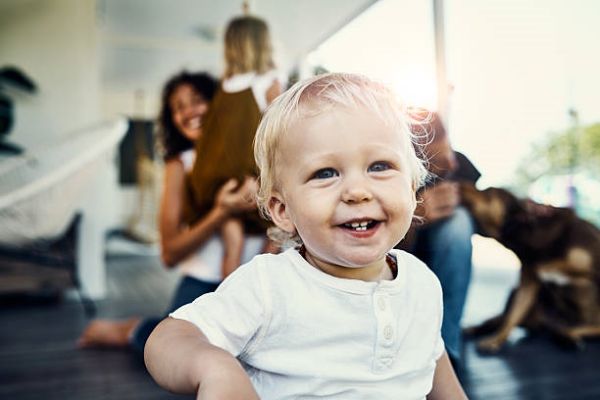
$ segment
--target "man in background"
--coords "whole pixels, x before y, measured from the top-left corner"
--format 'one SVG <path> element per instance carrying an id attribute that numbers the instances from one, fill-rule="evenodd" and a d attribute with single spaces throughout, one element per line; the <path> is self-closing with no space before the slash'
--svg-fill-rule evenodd
<path id="1" fill-rule="evenodd" d="M 447 133 L 438 115 L 421 110 L 414 113 L 414 118 L 419 122 L 412 127 L 417 136 L 423 139 L 425 157 L 429 161 L 427 166 L 432 178 L 418 194 L 419 203 L 415 214 L 422 219 L 415 221 L 405 241 L 401 242 L 400 247 L 412 253 L 426 263 L 439 279 L 443 290 L 444 312 L 442 327 L 442 334 L 449 357 L 458 370 L 462 364 L 462 333 L 460 324 L 470 281 L 472 266 L 472 249 L 471 238 L 476 228 L 469 213 L 460 203 L 460 195 L 457 182 L 466 181 L 474 183 L 482 176 L 469 160 L 462 154 L 452 149 Z"/>

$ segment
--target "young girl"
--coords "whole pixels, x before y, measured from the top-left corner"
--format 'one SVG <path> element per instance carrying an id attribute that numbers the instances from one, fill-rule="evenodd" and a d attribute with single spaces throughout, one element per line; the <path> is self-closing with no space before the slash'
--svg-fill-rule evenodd
<path id="1" fill-rule="evenodd" d="M 178 266 L 184 276 L 175 292 L 169 312 L 205 293 L 215 290 L 223 278 L 221 268 L 222 246 L 217 234 L 224 222 L 237 213 L 255 209 L 255 204 L 246 202 L 255 192 L 255 181 L 248 179 L 237 191 L 235 181 L 227 182 L 217 193 L 217 197 L 211 210 L 193 225 L 186 225 L 184 217 L 186 178 L 193 163 L 194 155 L 193 143 L 202 135 L 204 118 L 218 83 L 207 74 L 183 72 L 169 79 L 163 90 L 161 111 L 158 122 L 159 138 L 165 161 L 165 177 L 160 212 L 161 257 L 168 268 Z M 89 324 L 78 341 L 81 347 L 101 346 L 120 347 L 129 346 L 142 353 L 147 337 L 163 317 L 142 318 L 134 317 L 123 321 L 97 320 Z M 256 254 L 264 245 L 264 238 L 252 237 L 246 241 L 246 249 L 250 256 Z"/>
<path id="2" fill-rule="evenodd" d="M 158 383 L 172 391 L 197 392 L 200 399 L 295 399 L 299 398 L 342 399 L 466 399 L 449 361 L 440 334 L 442 301 L 439 282 L 425 265 L 409 254 L 391 248 L 407 234 L 416 204 L 415 193 L 426 175 L 420 159 L 416 156 L 406 118 L 389 90 L 359 75 L 327 74 L 297 84 L 273 103 L 261 122 L 256 138 L 255 155 L 260 171 L 259 204 L 279 229 L 302 245 L 278 255 L 260 255 L 238 269 L 216 290 L 175 311 L 155 329 L 146 346 L 146 366 Z"/>
<path id="3" fill-rule="evenodd" d="M 244 16 L 233 19 L 228 25 L 225 36 L 225 71 L 224 78 L 212 103 L 204 125 L 204 135 L 197 141 L 196 148 L 197 158 L 190 176 L 191 185 L 190 222 L 194 221 L 212 207 L 215 194 L 218 188 L 229 179 L 234 178 L 240 183 L 248 176 L 256 176 L 257 172 L 252 151 L 253 139 L 262 113 L 267 106 L 281 91 L 274 66 L 271 43 L 267 25 L 263 20 L 250 16 Z M 264 233 L 268 225 L 255 212 L 236 216 L 222 226 L 222 237 L 225 247 L 223 266 L 224 276 L 228 275 L 235 267 L 239 266 L 244 232 Z"/>

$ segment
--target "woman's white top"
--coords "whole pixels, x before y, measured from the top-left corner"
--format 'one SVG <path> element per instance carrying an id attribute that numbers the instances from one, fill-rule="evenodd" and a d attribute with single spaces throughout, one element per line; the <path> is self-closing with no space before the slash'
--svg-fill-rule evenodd
<path id="1" fill-rule="evenodd" d="M 221 238 L 220 232 L 217 231 L 196 251 L 178 264 L 178 270 L 184 275 L 192 277 L 206 282 L 219 283 L 223 279 L 221 266 L 224 253 L 224 247 Z M 246 235 L 244 241 L 244 246 L 241 259 L 244 264 L 261 252 L 265 243 L 265 239 L 264 235 Z M 180 158 L 186 172 L 190 172 L 195 160 L 195 151 L 191 149 L 181 153 Z"/>
<path id="2" fill-rule="evenodd" d="M 398 273 L 395 279 L 376 282 L 336 278 L 312 267 L 294 248 L 278 255 L 269 254 L 256 256 L 251 262 L 240 267 L 224 281 L 215 293 L 206 294 L 172 313 L 171 317 L 188 321 L 199 327 L 211 343 L 228 351 L 242 362 L 261 399 L 375 399 L 423 399 L 430 392 L 437 360 L 443 354 L 444 346 L 440 333 L 442 318 L 442 298 L 440 283 L 427 266 L 410 254 L 394 249 L 389 253 L 397 259 Z"/>

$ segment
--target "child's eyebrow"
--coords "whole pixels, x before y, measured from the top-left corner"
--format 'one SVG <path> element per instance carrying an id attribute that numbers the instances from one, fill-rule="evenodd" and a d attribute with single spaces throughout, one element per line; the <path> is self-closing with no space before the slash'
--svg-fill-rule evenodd
<path id="1" fill-rule="evenodd" d="M 389 156 L 401 154 L 403 149 L 396 144 L 398 143 L 391 143 L 386 145 L 380 144 L 365 144 L 362 149 L 364 153 L 375 153 Z"/>
<path id="2" fill-rule="evenodd" d="M 322 152 L 318 153 L 313 153 L 309 156 L 302 156 L 302 165 L 314 166 L 316 164 L 320 164 L 325 163 L 331 161 L 335 161 L 340 156 L 335 152 Z"/>
<path id="3" fill-rule="evenodd" d="M 332 153 L 323 153 L 307 158 L 303 158 L 299 166 L 298 171 L 299 175 L 310 175 L 316 171 L 320 169 L 334 166 L 336 159 L 335 155 Z"/>

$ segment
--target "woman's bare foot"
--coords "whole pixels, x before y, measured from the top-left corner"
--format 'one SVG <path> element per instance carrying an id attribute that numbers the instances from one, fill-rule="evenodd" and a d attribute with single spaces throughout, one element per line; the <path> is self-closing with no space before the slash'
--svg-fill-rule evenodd
<path id="1" fill-rule="evenodd" d="M 89 323 L 80 337 L 77 342 L 78 347 L 82 348 L 99 347 L 127 347 L 129 344 L 129 338 L 134 329 L 140 322 L 140 318 L 130 318 L 130 319 L 118 321 L 116 320 L 95 320 Z"/>

